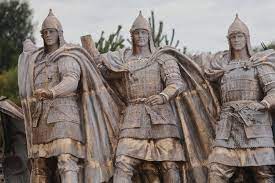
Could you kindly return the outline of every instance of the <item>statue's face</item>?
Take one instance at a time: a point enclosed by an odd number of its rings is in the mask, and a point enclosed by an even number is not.
[[[136,30],[132,33],[133,45],[141,47],[149,46],[148,42],[149,40],[149,32],[146,30],[142,29],[138,29]]]
[[[229,36],[230,43],[233,49],[234,50],[238,51],[242,50],[246,48],[246,38],[244,34],[240,32],[236,33],[234,33]]]
[[[44,41],[47,46],[51,46],[57,44],[58,44],[58,40],[59,38],[58,33],[56,29],[52,29],[50,28],[48,29],[44,29],[42,32],[42,37]]]

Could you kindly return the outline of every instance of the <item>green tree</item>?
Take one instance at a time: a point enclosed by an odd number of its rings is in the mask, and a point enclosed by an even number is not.
[[[273,49],[275,50],[275,43],[273,42],[270,43],[266,45],[263,41],[261,44],[262,48],[262,50]]]
[[[179,44],[179,40],[178,39],[174,45],[175,28],[172,29],[172,34],[169,40],[168,34],[164,34],[163,31],[163,25],[164,25],[163,21],[159,21],[159,24],[158,29],[155,23],[155,20],[154,11],[151,11],[151,17],[149,17],[149,21],[152,31],[152,35],[154,43],[156,47],[159,47],[163,45],[173,46],[173,47],[177,48]]]
[[[0,72],[9,69],[10,67],[14,67],[17,63],[17,57],[14,56],[19,55],[22,50],[22,42],[27,38],[31,38],[33,41],[33,32],[34,26],[32,22],[32,11],[29,6],[28,2],[17,0],[5,0],[0,3],[0,18],[1,16],[0,23]]]
[[[4,71],[0,76],[0,94],[1,96],[5,96],[7,97],[18,104],[19,104],[18,92],[17,75],[17,67],[15,67],[8,70],[9,71]]]
[[[32,12],[27,1],[13,0],[3,0],[0,4],[0,58],[0,95],[4,95],[11,98],[16,102],[18,102],[17,72],[17,60],[19,55],[22,51],[22,42],[27,38],[31,38],[34,42],[33,34],[34,26],[32,22]]]
[[[109,35],[107,39],[104,36],[104,31],[101,32],[101,36],[97,42],[95,43],[96,47],[100,53],[105,53],[109,51],[115,51],[115,50],[123,48],[125,46],[124,43],[125,40],[123,38],[120,34],[122,27],[123,26],[119,25],[116,32]]]

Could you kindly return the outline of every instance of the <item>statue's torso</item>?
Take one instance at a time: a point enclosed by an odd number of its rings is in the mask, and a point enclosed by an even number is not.
[[[225,74],[222,76],[220,84],[220,88],[222,103],[230,102],[232,101],[247,100],[260,101],[262,97],[262,93],[258,78],[257,77],[257,71],[255,67],[250,67],[247,65],[252,64],[248,61],[239,62],[235,61],[232,61],[227,65]]]
[[[179,133],[175,117],[171,107],[170,103],[166,103],[162,105],[158,105],[152,106],[144,104],[145,99],[153,95],[158,95],[165,87],[164,82],[161,75],[161,65],[156,61],[150,64],[147,64],[150,62],[149,58],[137,59],[134,57],[129,57],[125,61],[130,71],[134,71],[129,74],[125,74],[122,80],[123,80],[124,95],[127,99],[127,106],[122,117],[121,131],[120,136],[125,137],[142,138],[140,139],[152,138],[154,139],[172,137],[179,138]]]
[[[130,70],[136,70],[131,74],[126,76],[125,80],[126,88],[126,93],[128,100],[134,100],[140,98],[146,98],[160,93],[163,89],[163,83],[161,79],[160,70],[160,65],[156,62],[155,62],[149,66],[145,67],[144,67],[149,60],[149,58],[144,59],[140,60],[132,58],[130,58],[126,60],[128,66]],[[139,68],[143,68],[139,70],[137,70]]]
[[[232,148],[243,148],[266,147],[273,147],[274,145],[271,127],[272,120],[268,111],[256,111],[249,108],[250,105],[254,103],[258,103],[262,100],[264,95],[260,83],[258,75],[257,66],[253,66],[250,61],[242,62],[232,61],[224,68],[225,72],[220,81],[220,86],[222,109],[219,122],[218,122],[216,130],[216,139],[215,146],[218,146]]]
[[[50,62],[46,55],[42,54],[40,54],[35,63],[34,70],[34,87],[35,89],[39,89],[41,88],[46,89],[51,88],[55,86],[59,83],[61,79],[59,75],[58,66],[57,62]]]
[[[61,96],[54,99],[50,99],[41,101],[37,104],[37,109],[40,114],[37,118],[33,129],[35,138],[34,139],[34,143],[42,143],[49,142],[56,139],[65,138],[71,138],[78,141],[83,141],[80,128],[80,111],[78,103],[78,98],[75,91],[71,96]],[[50,89],[60,83],[62,79],[62,76],[60,72],[58,62],[61,60],[51,61],[44,55],[40,54],[35,62],[33,75],[34,85],[35,90],[43,88],[44,89]],[[65,58],[59,58],[62,59],[67,59]]]

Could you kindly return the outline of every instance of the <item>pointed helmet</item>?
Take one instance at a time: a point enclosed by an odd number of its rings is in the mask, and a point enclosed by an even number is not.
[[[132,25],[132,26],[130,30],[131,33],[136,30],[138,29],[142,29],[146,30],[150,32],[151,30],[149,22],[144,18],[141,11],[140,10],[138,17],[137,17]]]
[[[48,29],[53,29],[57,30],[59,37],[59,45],[61,46],[65,44],[65,42],[63,34],[63,30],[62,26],[60,22],[57,18],[53,13],[52,9],[50,9],[49,12],[48,16],[46,18],[43,22],[42,25],[41,32],[41,34],[43,30]]]
[[[240,19],[237,13],[235,19],[233,22],[229,27],[228,31],[228,35],[227,36],[229,44],[229,50],[231,58],[232,56],[232,48],[229,37],[230,37],[231,34],[238,33],[243,33],[245,35],[246,41],[246,45],[247,51],[250,57],[251,56],[253,55],[252,47],[251,46],[249,30],[246,24],[242,21]]]
[[[156,49],[154,45],[153,39],[151,31],[151,27],[149,23],[143,16],[141,11],[140,10],[139,14],[133,23],[131,28],[130,31],[131,35],[135,30],[139,29],[143,29],[148,31],[149,35],[149,41],[148,39],[149,47],[151,52],[154,52]]]

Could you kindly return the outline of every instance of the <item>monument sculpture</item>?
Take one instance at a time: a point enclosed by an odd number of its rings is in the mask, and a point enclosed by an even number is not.
[[[274,182],[272,167],[274,163],[274,142],[271,126],[272,122],[269,109],[273,108],[275,91],[274,52],[269,50],[252,55],[248,27],[237,17],[228,30],[229,54],[216,54],[205,68],[205,73],[191,58],[168,46],[158,48],[154,46],[149,23],[140,13],[134,22],[130,30],[132,41],[132,47],[103,54],[99,54],[89,37],[82,37],[83,47],[65,42],[62,25],[51,10],[42,25],[41,34],[45,47],[37,48],[30,40],[24,41],[24,49],[19,59],[18,68],[18,82],[25,124],[28,156],[31,162],[31,183],[82,183],[105,182],[123,183],[160,182],[188,182],[205,183],[209,176],[209,182],[227,182],[234,174],[238,167],[244,167],[251,170],[257,182]],[[209,81],[218,83],[220,92],[221,108]]]
[[[205,73],[209,80],[216,83],[219,89],[220,93],[221,111],[219,120],[216,125],[215,139],[212,151],[209,157],[209,183],[222,183],[228,182],[240,167],[252,172],[246,180],[254,181],[261,183],[274,182],[274,174],[272,165],[275,165],[274,148],[274,142],[272,128],[272,120],[270,112],[275,103],[275,82],[274,51],[270,50],[254,54],[250,42],[250,36],[248,28],[239,18],[237,14],[234,22],[230,25],[227,36],[229,45],[229,52],[225,52],[219,53],[212,57],[207,67],[205,67]]]
[[[178,127],[171,107],[168,102],[183,90],[184,84],[181,77],[179,68],[174,58],[166,53],[155,58],[158,61],[152,61],[151,57],[155,50],[154,45],[148,40],[152,41],[149,23],[140,13],[130,29],[132,40],[132,50],[126,50],[120,55],[124,55],[124,59],[114,54],[117,53],[109,53],[104,57],[106,61],[110,62],[121,61],[119,62],[127,65],[132,75],[125,75],[124,71],[115,73],[120,74],[124,100],[127,106],[125,110],[122,118],[118,143],[116,153],[114,183],[130,182],[136,167],[144,162],[159,162],[163,176],[163,182],[180,182],[180,170],[177,162],[185,162],[185,157],[183,147],[179,140],[180,136]],[[105,73],[109,71],[103,68],[105,65],[100,66],[103,72],[103,76],[112,76]]]
[[[60,22],[53,14],[52,10],[42,24],[41,35],[44,42],[44,47],[40,48],[36,48],[30,40],[24,41],[24,48],[23,52],[20,56],[18,66],[18,75],[19,93],[21,98],[25,124],[26,128],[26,132],[28,155],[31,161],[31,183],[53,183],[60,182],[64,183],[93,182],[107,182],[112,175],[112,143],[110,139],[115,130],[115,124],[118,120],[118,107],[110,93],[102,81],[101,76],[96,69],[91,57],[83,48],[75,45],[66,43],[63,36],[63,30]]]
[[[124,104],[119,123],[118,143],[116,149],[114,160],[115,169],[113,182],[118,183],[126,183],[135,182],[134,175],[138,170],[145,170],[141,175],[147,174],[151,172],[145,179],[141,179],[141,182],[173,182],[206,182],[207,178],[207,171],[204,166],[209,150],[213,134],[211,121],[215,119],[215,114],[217,114],[217,101],[211,89],[200,71],[200,68],[189,58],[171,47],[155,48],[152,38],[150,25],[140,12],[130,30],[132,41],[132,48],[128,49],[124,49],[100,55],[90,42],[85,41],[85,37],[82,38],[83,45],[88,51],[94,57],[98,67],[104,77]]]

